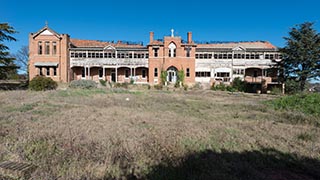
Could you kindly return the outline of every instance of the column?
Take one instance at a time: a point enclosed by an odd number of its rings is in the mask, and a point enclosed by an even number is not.
[[[117,69],[118,67],[116,65],[115,72],[115,82],[117,82],[118,76]]]
[[[87,79],[87,67],[85,65],[84,68],[85,79]]]
[[[105,67],[103,65],[103,80],[105,81],[106,80],[105,73]]]
[[[89,80],[91,80],[90,71],[90,66],[88,66],[88,74]]]

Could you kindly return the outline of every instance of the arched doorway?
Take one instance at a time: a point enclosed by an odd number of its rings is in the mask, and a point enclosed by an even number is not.
[[[175,83],[177,80],[177,68],[176,68],[173,66],[172,66],[168,68],[167,71],[167,82],[171,83]]]

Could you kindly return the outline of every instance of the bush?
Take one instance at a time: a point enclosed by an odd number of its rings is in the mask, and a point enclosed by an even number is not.
[[[273,87],[275,88],[272,88],[270,93],[274,95],[281,95],[282,93],[282,89],[278,87]]]
[[[245,91],[245,87],[246,87],[245,81],[243,81],[238,77],[234,78],[234,79],[232,83],[232,87],[235,88],[233,89],[241,92]]]
[[[102,86],[106,86],[106,81],[101,79],[99,81]]]
[[[125,82],[126,83],[116,83],[114,84],[114,88],[123,88],[128,89],[129,83]]]
[[[211,91],[212,90],[218,91],[216,90],[225,91],[226,89],[226,88],[225,84],[221,83],[221,84],[216,85],[213,83],[211,87]]]
[[[285,93],[288,94],[295,94],[299,92],[300,92],[300,84],[299,82],[292,79],[288,80],[285,83]]]
[[[187,91],[189,87],[188,86],[187,84],[184,84],[183,87],[185,91]]]
[[[285,110],[302,112],[308,115],[312,115],[315,116],[320,117],[320,110],[319,106],[320,102],[320,94],[316,93],[312,93],[314,94],[300,94],[282,97],[269,102],[273,107],[274,109],[279,110]]]
[[[75,80],[71,82],[69,86],[71,88],[89,89],[96,88],[97,86],[96,82],[91,80]]]
[[[161,78],[161,84],[164,85],[165,85],[165,84],[167,80],[167,71],[161,71],[160,80]]]
[[[154,88],[158,90],[162,90],[163,86],[162,84],[157,84],[153,86],[155,87]]]
[[[29,83],[29,88],[30,90],[39,91],[52,90],[56,89],[58,85],[57,86],[57,82],[56,82],[49,77],[41,76],[37,76],[33,78]]]

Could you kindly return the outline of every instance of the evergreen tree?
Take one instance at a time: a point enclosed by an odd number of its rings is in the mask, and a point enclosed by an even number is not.
[[[16,39],[10,35],[15,33],[17,33],[16,32],[13,27],[9,26],[9,24],[7,23],[0,23],[0,79],[6,79],[10,77],[12,75],[16,74],[17,70],[16,71],[17,67],[14,63],[14,61],[15,59],[9,56],[9,51],[8,53],[9,48],[2,42],[7,41],[16,41]]]
[[[299,90],[302,91],[305,89],[306,81],[315,78],[319,78],[320,74],[320,35],[313,27],[313,23],[307,22],[299,25],[291,29],[289,33],[289,37],[285,37],[286,42],[286,46],[280,50],[283,52],[283,60],[281,64],[284,70],[285,80],[294,79],[299,82]]]

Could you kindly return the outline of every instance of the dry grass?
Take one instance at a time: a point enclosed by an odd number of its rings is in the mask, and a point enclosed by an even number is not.
[[[40,168],[33,174],[33,179],[213,179],[266,179],[315,179],[320,178],[320,129],[310,124],[304,123],[303,118],[312,118],[302,114],[298,116],[272,110],[261,102],[275,98],[275,96],[206,91],[171,92],[167,91],[144,91],[134,92],[126,90],[108,91],[98,90],[61,90],[45,92],[15,91],[0,92],[0,160],[25,161],[35,164]],[[292,123],[291,118],[302,118],[301,123]],[[204,171],[193,171],[198,162]],[[312,161],[312,167],[305,165]],[[238,175],[237,167],[242,171]],[[311,171],[318,166],[318,170]]]

